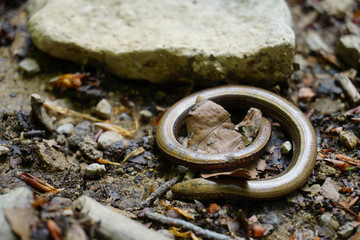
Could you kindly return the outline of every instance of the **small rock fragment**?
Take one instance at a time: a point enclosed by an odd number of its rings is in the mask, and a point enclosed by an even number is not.
[[[298,95],[298,99],[301,101],[306,103],[311,102],[311,101],[315,96],[316,95],[314,91],[313,92],[312,88],[308,87],[303,87],[299,89]]]
[[[87,121],[84,121],[77,124],[74,129],[74,135],[68,138],[70,147],[71,146],[77,148],[80,142],[84,140],[87,137],[85,136],[90,136],[94,135],[92,134],[94,126],[94,125]]]
[[[105,175],[106,171],[106,169],[104,165],[96,163],[92,163],[86,167],[85,172],[86,176],[90,178],[91,179],[96,179],[100,178]]]
[[[19,67],[23,70],[29,75],[34,74],[40,71],[40,68],[38,64],[35,59],[29,58],[25,58],[19,63]]]
[[[350,12],[352,11],[352,7],[353,1],[351,0],[344,0],[338,1],[340,0],[325,0],[321,2],[322,6],[322,7],[327,14],[330,15],[344,16],[346,12]]]
[[[344,239],[348,238],[352,233],[354,229],[349,223],[345,223],[347,224],[341,226],[337,232],[339,236],[340,237]]]
[[[87,137],[85,137],[84,141],[80,142],[79,144],[79,148],[83,155],[88,159],[94,161],[102,157],[102,152],[96,149],[97,147],[97,143],[92,140],[91,138]]]
[[[334,215],[330,214],[332,213],[327,212],[323,213],[320,217],[320,224],[323,225],[330,223],[331,219],[332,221],[332,216]]]
[[[320,51],[331,52],[331,48],[324,42],[321,36],[318,32],[312,31],[310,31],[307,36],[305,40],[311,51],[317,52]]]
[[[360,57],[360,38],[359,36],[351,35],[347,35],[340,38],[339,42],[336,47],[336,53],[342,61],[346,63],[349,66],[358,69],[360,68],[360,61],[359,63]]]
[[[140,116],[140,120],[143,122],[148,122],[152,116],[152,113],[148,110],[141,110],[139,114]]]
[[[336,173],[336,169],[323,163],[321,163],[320,166],[320,172],[323,172],[326,176],[330,176],[335,174]]]
[[[74,128],[73,124],[69,123],[65,124],[64,124],[58,127],[56,130],[59,134],[62,134],[69,135],[73,132]]]
[[[358,145],[359,140],[355,134],[349,131],[342,131],[339,136],[341,141],[343,145],[349,149],[352,149]]]
[[[338,192],[337,186],[335,182],[329,178],[327,178],[323,184],[319,191],[323,196],[329,199],[337,201],[340,197],[340,195]]]
[[[0,144],[0,156],[7,154],[10,150],[10,149],[4,146],[1,146]]]
[[[116,132],[112,131],[105,131],[105,132],[101,134],[98,140],[98,143],[100,147],[104,149],[109,146],[116,142],[122,141],[125,146],[127,144],[124,142],[127,142],[124,137],[120,134]]]
[[[95,113],[99,118],[106,119],[110,119],[112,111],[112,109],[111,105],[108,100],[104,99],[103,99],[96,105],[95,109]]]
[[[330,227],[336,231],[336,229],[337,231],[340,225],[338,221],[332,219],[329,223]]]
[[[333,100],[328,98],[316,98],[316,99],[314,102],[310,103],[310,107],[315,109],[321,114],[326,115],[330,115],[334,113],[342,111],[344,109],[345,105],[346,104],[342,103],[340,99]]]
[[[333,220],[333,214],[329,213],[330,212],[325,212],[325,213],[321,215],[319,220],[320,224],[322,227],[319,228],[319,233],[326,238],[330,238],[328,237],[333,236],[336,234],[334,230],[331,226],[330,224]]]
[[[285,155],[287,155],[292,149],[292,145],[290,141],[288,141],[284,142],[281,146],[281,153]]]

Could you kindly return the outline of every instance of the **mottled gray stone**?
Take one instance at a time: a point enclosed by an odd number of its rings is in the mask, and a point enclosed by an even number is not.
[[[3,155],[7,154],[10,150],[10,149],[4,146],[1,146],[0,144],[0,156]]]
[[[105,132],[101,134],[98,140],[98,143],[101,148],[105,148],[108,146],[109,146],[114,143],[119,141],[123,141],[125,146],[127,142],[123,136],[116,132],[112,131],[105,131]]]
[[[269,85],[286,80],[292,71],[292,67],[295,35],[291,28],[291,14],[284,0],[246,0],[242,1],[232,0],[201,0],[197,1],[187,0],[181,1],[165,0],[161,1],[153,0],[146,1],[138,0],[129,1],[123,0],[94,1],[82,0],[29,0],[28,7],[30,16],[28,26],[34,44],[41,50],[53,56],[81,63],[103,66],[122,78],[148,80],[152,82],[166,82],[189,79],[205,83],[212,83],[222,80],[236,82]]]
[[[106,174],[106,169],[104,165],[96,163],[92,163],[86,167],[85,172],[86,176],[92,179],[97,179],[101,177]]]
[[[66,124],[61,125],[55,130],[60,134],[64,134],[69,135],[73,132],[74,128],[74,125],[70,123],[66,123]]]
[[[285,155],[287,155],[292,149],[292,145],[290,141],[288,141],[284,142],[281,146],[281,153]]]
[[[95,110],[95,114],[100,118],[105,119],[110,119],[112,111],[112,109],[111,105],[108,100],[104,99],[102,99],[96,106]]]
[[[38,64],[35,59],[29,58],[25,58],[19,63],[19,67],[23,70],[28,74],[34,74],[40,71],[40,68]]]
[[[349,131],[342,131],[339,136],[341,141],[343,145],[349,149],[354,149],[358,144],[359,140],[355,134]]]
[[[340,38],[339,42],[336,47],[336,53],[342,61],[344,61],[348,66],[359,69],[360,67],[360,38],[359,36],[351,35],[347,35]]]

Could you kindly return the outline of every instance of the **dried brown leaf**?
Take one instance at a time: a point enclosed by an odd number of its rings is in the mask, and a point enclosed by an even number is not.
[[[207,178],[218,176],[229,176],[239,178],[251,179],[255,179],[258,177],[258,173],[265,170],[267,165],[265,161],[261,159],[256,159],[247,164],[240,168],[230,171],[217,172],[207,173],[202,173],[200,177]]]
[[[235,126],[231,121],[229,112],[228,112],[221,106],[200,96],[196,99],[196,103],[194,107],[189,113],[191,116],[186,121],[188,132],[188,145],[192,150],[204,153],[223,153],[240,149],[245,147],[240,134],[235,130]]]
[[[340,154],[335,154],[336,158],[338,158],[340,160],[350,163],[354,165],[360,166],[360,160],[354,159],[348,156]]]
[[[189,219],[194,220],[194,217],[186,212],[186,211],[180,208],[169,206],[168,208],[173,210],[180,214],[181,215]]]
[[[179,232],[183,229],[182,228],[170,227],[169,230],[174,236],[184,238],[191,238],[193,240],[201,240],[201,239],[197,237],[194,233],[190,231],[184,232]]]
[[[342,171],[344,171],[348,169],[349,168],[349,164],[346,162],[333,159],[329,159],[328,158],[324,159],[325,161],[330,163],[334,165],[334,166]]]
[[[32,226],[33,226],[37,225],[38,221],[37,214],[36,216],[36,212],[33,208],[30,208],[26,209],[5,209],[5,214],[8,221],[10,225],[12,230],[23,240],[27,240],[30,239],[31,231]]]
[[[51,219],[47,219],[46,222],[47,227],[49,230],[50,234],[52,238],[52,239],[57,240],[61,240],[63,239],[62,232],[58,225],[52,220]]]

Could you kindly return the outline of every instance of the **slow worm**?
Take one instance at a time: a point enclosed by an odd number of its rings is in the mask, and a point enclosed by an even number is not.
[[[156,134],[156,140],[159,148],[166,157],[177,163],[197,168],[210,169],[234,166],[234,162],[242,162],[258,156],[263,150],[267,135],[266,128],[249,147],[240,152],[213,155],[207,154],[200,154],[183,147],[176,139],[178,132],[188,115],[189,110],[194,106],[196,98],[200,95],[221,105],[227,109],[245,109],[251,107],[255,107],[261,110],[264,114],[278,121],[285,129],[290,136],[293,144],[293,156],[290,164],[284,172],[272,178],[260,180],[247,180],[225,179],[210,180],[199,178],[176,184],[171,188],[174,194],[181,197],[191,199],[228,198],[273,199],[287,194],[302,186],[310,175],[315,165],[317,150],[316,136],[313,127],[307,118],[296,106],[279,96],[266,90],[247,86],[232,85],[208,89],[193,94],[181,100],[172,106],[164,115],[159,123]],[[265,122],[262,126],[269,127]]]

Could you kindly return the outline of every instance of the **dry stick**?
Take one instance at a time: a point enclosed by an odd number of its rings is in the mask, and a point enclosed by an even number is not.
[[[145,216],[152,220],[158,221],[164,224],[171,225],[179,227],[181,227],[184,229],[192,231],[194,234],[205,238],[219,240],[227,240],[231,239],[231,237],[226,235],[217,233],[209,230],[204,229],[186,221],[178,219],[168,217],[158,214],[154,213],[149,210],[145,210],[144,212]]]
[[[172,187],[178,180],[179,179],[175,177],[169,181],[168,181],[163,184],[152,193],[141,205],[141,208],[149,207],[156,199],[162,195]]]
[[[336,74],[335,77],[336,82],[342,87],[349,100],[350,104],[350,105],[355,106],[359,104],[360,102],[360,95],[357,90],[356,88],[348,77],[343,74],[339,73],[341,74]]]

